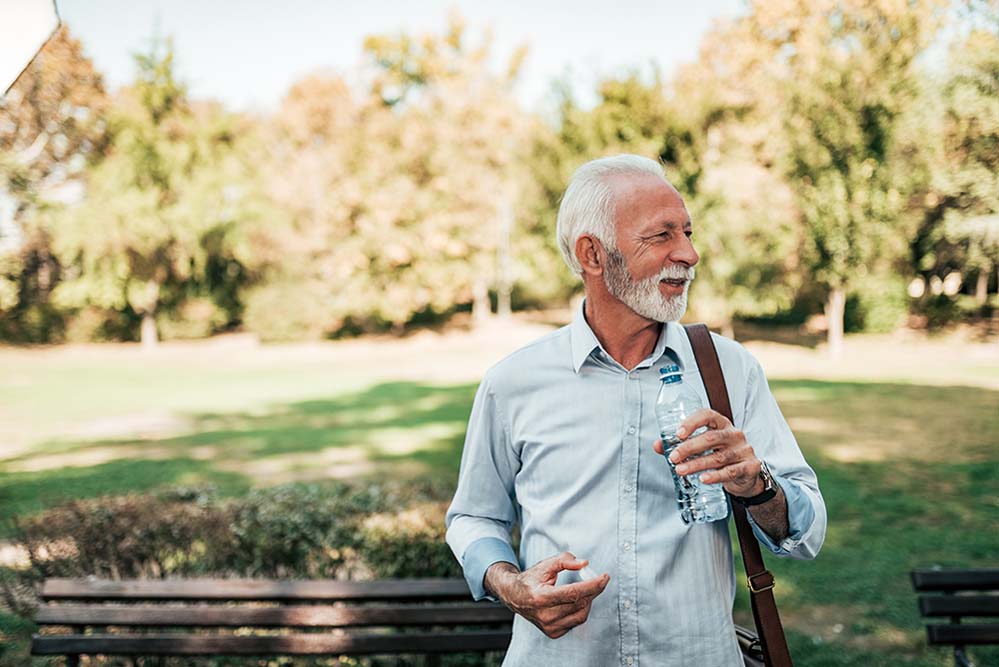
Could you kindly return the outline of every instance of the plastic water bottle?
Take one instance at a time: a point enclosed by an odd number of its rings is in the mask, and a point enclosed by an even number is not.
[[[725,519],[728,514],[728,505],[722,484],[705,484],[700,481],[701,471],[680,477],[676,472],[675,466],[667,457],[681,441],[675,434],[683,422],[689,415],[703,407],[699,394],[688,385],[683,384],[679,366],[670,364],[660,369],[662,383],[659,392],[655,408],[665,455],[673,477],[677,502],[684,523],[704,523]],[[701,427],[688,437],[701,434],[708,429]],[[709,450],[700,456],[710,454]]]

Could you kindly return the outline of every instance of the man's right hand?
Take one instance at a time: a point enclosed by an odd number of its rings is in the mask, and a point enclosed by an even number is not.
[[[556,586],[557,575],[563,570],[581,570],[589,561],[577,559],[568,551],[540,562],[522,573],[512,563],[498,562],[489,567],[484,577],[485,589],[498,598],[513,611],[530,621],[552,639],[561,637],[574,627],[586,621],[593,599],[604,590],[611,577],[606,573],[595,579]]]

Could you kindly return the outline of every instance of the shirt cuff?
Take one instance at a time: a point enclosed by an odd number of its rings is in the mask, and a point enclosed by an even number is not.
[[[801,490],[796,483],[788,479],[773,475],[775,481],[784,492],[787,504],[789,535],[778,544],[761,528],[757,524],[753,518],[751,512],[746,513],[757,539],[774,554],[783,555],[788,554],[798,547],[803,537],[812,524],[815,518],[815,511],[810,500]]]
[[[466,549],[462,557],[462,566],[465,578],[473,597],[477,601],[485,598],[496,602],[496,598],[486,592],[484,586],[484,576],[489,567],[498,562],[508,562],[519,568],[519,562],[510,544],[496,537],[485,537],[472,542]]]

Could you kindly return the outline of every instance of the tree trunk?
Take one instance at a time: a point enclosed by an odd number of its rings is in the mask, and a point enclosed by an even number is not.
[[[155,349],[158,343],[158,337],[156,323],[154,313],[150,311],[143,312],[141,327],[141,344],[144,349]]]
[[[491,306],[489,298],[487,282],[481,278],[477,278],[473,285],[473,321],[475,326],[478,327],[485,325],[489,320],[491,313]]]
[[[498,291],[497,316],[503,319],[509,319],[512,313],[511,302],[511,290],[509,284],[501,284]]]
[[[511,271],[511,237],[514,217],[512,196],[508,194],[499,209],[500,220],[498,246],[497,314],[500,318],[509,319],[512,310],[511,305],[512,280]]]
[[[722,324],[720,328],[722,335],[735,341],[735,335],[733,319],[729,316]]]
[[[990,272],[988,267],[982,267],[979,271],[976,284],[976,303],[980,306],[985,306],[987,299],[987,294],[988,280]]]
[[[843,329],[846,294],[844,288],[832,288],[829,294],[825,309],[828,330],[826,335],[829,348],[829,355],[836,360],[842,356],[844,333]]]

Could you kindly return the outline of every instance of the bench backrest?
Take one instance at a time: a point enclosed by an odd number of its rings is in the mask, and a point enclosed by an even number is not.
[[[930,594],[917,597],[921,615],[928,617],[949,618],[954,622],[927,625],[928,642],[932,645],[970,645],[999,644],[999,623],[974,622],[966,623],[964,618],[999,618],[999,568],[939,570],[916,570],[911,573],[914,590]]]
[[[39,609],[35,620],[41,626],[67,626],[77,629],[76,635],[36,635],[31,651],[40,654],[194,655],[203,654],[318,654],[423,653],[504,650],[509,642],[512,613],[500,604],[472,601],[465,581],[450,579],[427,579],[354,582],[323,580],[286,581],[197,579],[124,581],[52,579],[45,581],[40,596],[45,603]],[[135,633],[83,634],[85,628],[106,628],[252,628],[310,630],[301,634],[160,634]],[[432,632],[391,631],[361,632],[352,629],[357,628],[435,628]]]

